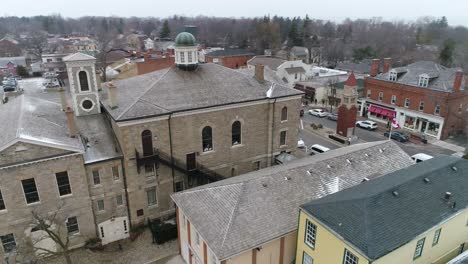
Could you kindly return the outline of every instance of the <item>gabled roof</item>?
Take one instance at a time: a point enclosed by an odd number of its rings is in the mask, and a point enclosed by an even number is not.
[[[468,160],[447,156],[442,156],[431,159],[386,175],[309,203],[302,206],[303,210],[314,217],[327,226],[366,255],[371,260],[375,260],[413,240],[419,235],[466,209],[468,205]],[[443,198],[446,192],[450,192],[453,196],[449,202]],[[451,207],[456,202],[455,208]]]
[[[260,83],[252,76],[215,64],[210,63],[201,65],[194,71],[186,71],[173,67],[126,79],[115,81],[118,108],[111,109],[106,98],[103,94],[103,105],[115,120],[129,120],[149,117],[168,114],[172,112],[179,112],[245,102],[261,100],[267,100],[266,93],[272,84],[267,81]],[[301,95],[302,92],[276,84],[272,97],[275,98]]]
[[[352,73],[351,71],[351,73],[348,78],[345,84],[346,85],[352,87],[357,86],[358,84],[353,71]]]
[[[82,52],[78,52],[67,56],[63,58],[63,61],[67,62],[76,61],[83,61],[96,60],[96,58],[87,54],[81,53]]]
[[[78,138],[69,138],[66,115],[59,109],[61,105],[45,100],[22,95],[16,98],[11,98],[7,104],[0,105],[0,129],[1,133],[0,142],[0,151],[19,141],[42,145],[77,152],[84,152],[82,144]]]
[[[26,61],[24,56],[20,56],[18,57],[4,57],[0,58],[0,68],[6,68],[8,63],[11,62],[16,66],[20,65],[22,66],[26,66]]]
[[[258,55],[260,56],[256,56],[247,62],[248,65],[254,65],[261,64],[269,67],[271,70],[276,71],[279,66],[283,64],[286,60],[279,58],[268,56]]]
[[[395,82],[413,86],[418,86],[419,82],[420,75],[427,74],[430,79],[428,87],[419,87],[425,89],[431,89],[448,92],[452,91],[456,72],[462,70],[459,68],[448,68],[446,67],[431,61],[419,61],[408,65],[392,69],[388,72],[379,74],[373,78],[382,80],[389,81],[389,75],[391,71],[395,71],[400,74]]]
[[[399,148],[395,143],[388,141],[383,141],[354,145],[330,151],[314,156],[292,161],[284,165],[275,166],[192,189],[172,195],[172,199],[187,217],[203,238],[219,260],[223,260],[259,246],[267,242],[287,234],[297,229],[298,209],[301,204],[327,195],[358,184],[366,177],[371,179],[409,166],[413,163],[408,155]]]

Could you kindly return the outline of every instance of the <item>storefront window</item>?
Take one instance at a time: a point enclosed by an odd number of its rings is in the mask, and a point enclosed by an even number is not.
[[[439,131],[440,125],[441,124],[430,122],[429,121],[428,126],[426,132],[428,134],[432,135],[437,136]]]
[[[404,127],[410,129],[415,129],[415,118],[410,116],[406,116],[405,119]]]

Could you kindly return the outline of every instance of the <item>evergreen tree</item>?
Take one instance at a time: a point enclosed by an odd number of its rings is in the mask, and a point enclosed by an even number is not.
[[[455,47],[455,43],[452,39],[448,39],[444,41],[442,49],[439,56],[440,63],[445,66],[449,67],[452,65],[453,61],[453,54]]]
[[[165,38],[169,37],[170,33],[170,30],[168,20],[165,20],[163,24],[162,28],[160,32],[160,38]]]
[[[295,46],[302,46],[303,44],[301,35],[298,28],[298,23],[296,19],[293,19],[288,35],[288,44],[290,47]]]

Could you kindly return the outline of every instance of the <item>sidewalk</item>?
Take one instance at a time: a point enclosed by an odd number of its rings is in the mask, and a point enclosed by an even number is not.
[[[430,141],[430,143],[439,147],[444,148],[449,150],[454,151],[459,154],[464,154],[466,150],[465,148],[451,143],[449,143],[445,141],[437,140],[433,140],[435,141]]]
[[[74,250],[71,254],[72,260],[74,264],[86,263],[87,264],[95,264],[110,263],[125,264],[129,263],[136,264],[161,263],[156,261],[178,254],[178,249],[177,240],[173,240],[160,245],[152,244],[152,236],[150,231],[146,230],[133,242],[128,239],[122,241],[123,250],[120,252],[115,244],[108,245],[103,251],[93,251],[83,248]],[[64,263],[64,258],[47,258],[37,263],[60,264]],[[179,262],[168,262],[167,263],[176,264]]]

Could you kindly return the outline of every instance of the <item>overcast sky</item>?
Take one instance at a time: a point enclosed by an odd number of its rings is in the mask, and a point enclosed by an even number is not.
[[[266,14],[286,16],[303,16],[307,14],[312,18],[340,21],[345,18],[362,18],[381,17],[387,20],[403,20],[413,21],[422,16],[429,16],[440,17],[444,15],[448,18],[449,24],[468,26],[468,0],[353,0],[247,0],[158,0],[81,0],[77,1],[63,0],[24,0],[14,1],[2,0],[2,15],[23,16],[44,15],[59,13],[65,17],[96,16],[121,16],[128,17],[132,16],[145,17],[149,16],[158,17],[166,17],[174,15],[196,16],[198,15],[232,17],[247,17],[262,16]]]

